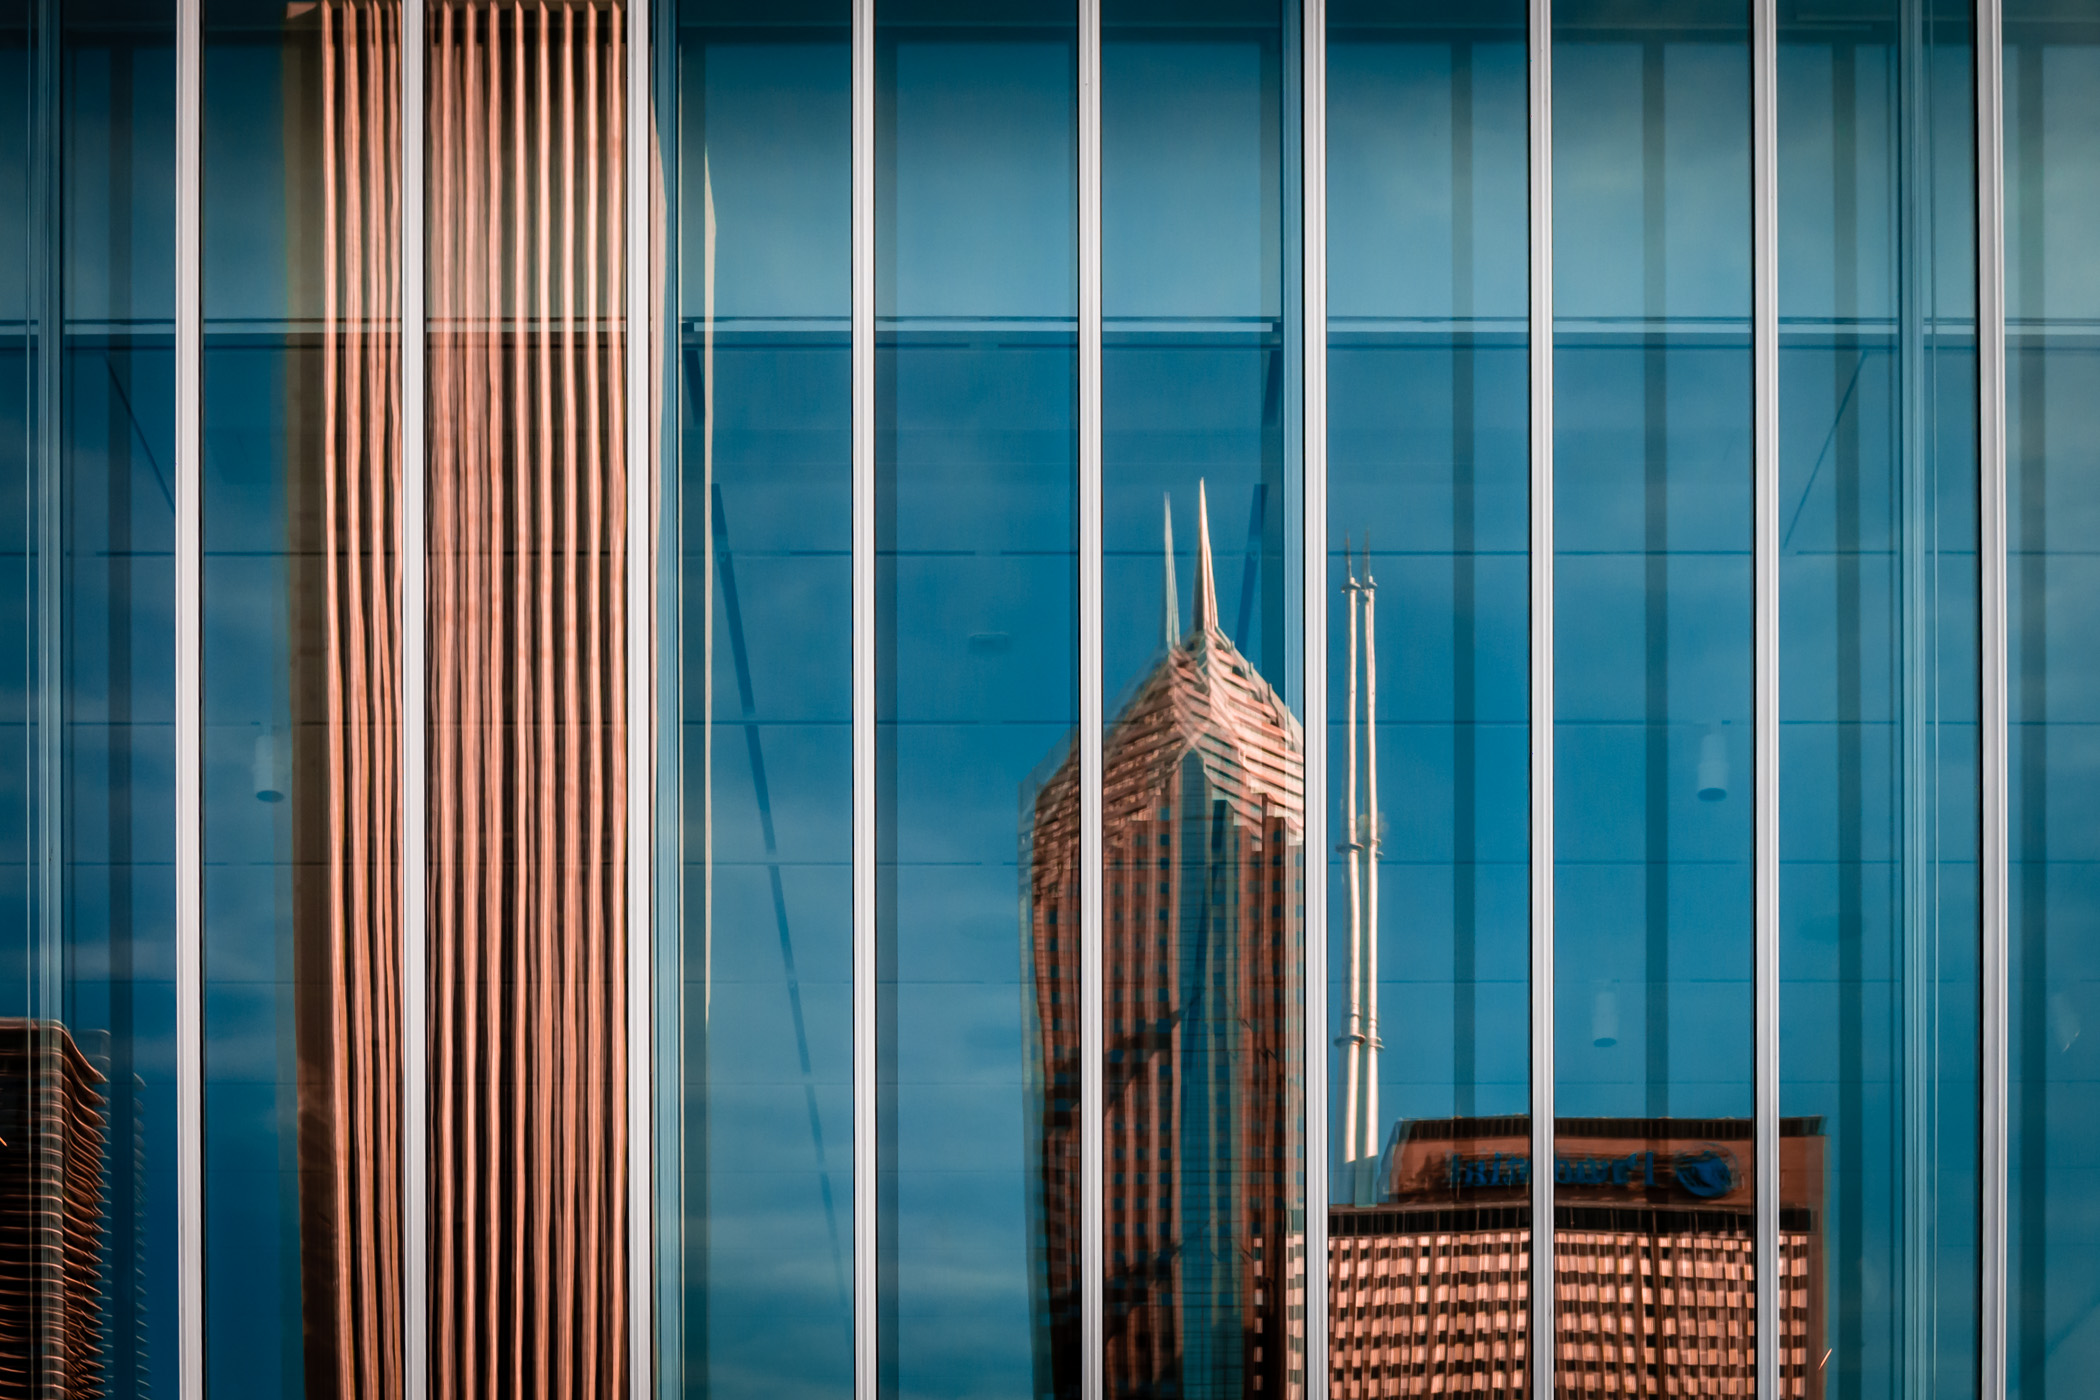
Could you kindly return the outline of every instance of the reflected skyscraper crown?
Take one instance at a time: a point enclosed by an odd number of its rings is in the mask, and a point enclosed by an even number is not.
[[[1165,533],[1163,645],[1108,728],[1103,755],[1106,1331],[1106,1392],[1112,1396],[1295,1394],[1292,1365],[1303,1324],[1290,1321],[1289,1300],[1302,1290],[1302,1226],[1285,1208],[1302,1150],[1302,1076],[1296,1028],[1302,980],[1303,736],[1296,716],[1220,628],[1204,489],[1198,485],[1196,568],[1188,629],[1178,627],[1169,500]],[[1078,941],[1074,934],[1079,851],[1077,754],[1068,752],[1028,803],[1026,972],[1033,988],[1029,1054],[1041,1077],[1031,1109],[1041,1183],[1033,1305],[1041,1393],[1064,1393],[1068,1379],[1054,1372],[1077,1352],[1054,1343],[1077,1319],[1078,1281],[1059,1242],[1077,1237]]]

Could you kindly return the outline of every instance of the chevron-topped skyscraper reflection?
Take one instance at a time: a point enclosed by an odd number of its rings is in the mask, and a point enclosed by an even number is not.
[[[1303,1392],[1303,1246],[1302,1035],[1304,772],[1302,729],[1282,699],[1220,629],[1205,504],[1199,487],[1193,617],[1185,632],[1179,622],[1168,502],[1162,647],[1109,724],[1104,744],[1105,1394],[1118,1397],[1293,1395]],[[1080,837],[1076,753],[1064,752],[1024,804],[1027,897],[1024,953],[1033,990],[1027,1025],[1041,1094],[1030,1098],[1040,1183],[1033,1232],[1037,1394],[1077,1393],[1077,1379],[1056,1372],[1080,1351],[1058,1341],[1078,1328],[1078,1166]]]

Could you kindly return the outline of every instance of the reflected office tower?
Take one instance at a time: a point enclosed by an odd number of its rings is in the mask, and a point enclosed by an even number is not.
[[[103,1307],[105,1220],[106,1100],[101,1089],[105,1077],[86,1059],[66,1029],[52,1021],[0,1018],[0,1400],[94,1400],[107,1392]]]
[[[1346,858],[1348,901],[1348,1023],[1340,1042],[1344,1052],[1343,1167],[1348,1199],[1365,1205],[1376,1199],[1376,1170],[1380,1152],[1378,1083],[1380,1050],[1378,992],[1380,818],[1378,814],[1376,700],[1376,588],[1366,543],[1362,578],[1353,571],[1346,540],[1344,600],[1347,617],[1347,679],[1345,685],[1345,813],[1340,851]],[[1359,764],[1359,719],[1361,715],[1361,760]]]
[[[1302,1228],[1286,1207],[1302,1157],[1302,1078],[1297,1034],[1302,978],[1303,757],[1301,728],[1280,697],[1220,630],[1202,488],[1192,625],[1180,630],[1168,523],[1162,649],[1108,727],[1104,747],[1104,1138],[1105,1394],[1117,1397],[1292,1395],[1302,1392],[1302,1323],[1289,1321],[1303,1290]],[[1076,1378],[1054,1373],[1079,1351],[1053,1342],[1078,1323],[1076,1260],[1078,1099],[1080,1071],[1077,758],[1063,753],[1024,811],[1031,1060],[1041,1077],[1030,1106],[1040,1180],[1033,1283],[1039,1394],[1077,1393]]]

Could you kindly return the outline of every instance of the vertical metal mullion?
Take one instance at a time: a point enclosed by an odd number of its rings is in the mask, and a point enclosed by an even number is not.
[[[1304,1028],[1306,1212],[1304,1277],[1306,1393],[1310,1400],[1323,1400],[1329,1393],[1327,1224],[1329,1206],[1327,1043],[1327,716],[1326,709],[1327,401],[1325,0],[1303,0],[1302,81],[1303,296],[1303,619],[1305,732],[1305,931]]]
[[[1778,953],[1779,827],[1778,600],[1779,529],[1777,241],[1776,0],[1753,0],[1751,25],[1754,427],[1753,489],[1754,749],[1754,1221],[1756,1393],[1765,1400],[1776,1400],[1780,1392],[1779,1083]]]
[[[1979,473],[1979,693],[1981,957],[1980,1039],[1979,1393],[1983,1400],[2003,1400],[2007,1390],[2008,1086],[2009,981],[2008,844],[2007,494],[2002,11],[2000,0],[1977,0],[1975,12],[1975,72],[1977,191],[1977,302]]]
[[[401,444],[400,605],[401,611],[400,780],[403,796],[401,873],[402,1121],[403,1400],[422,1400],[428,1393],[428,1150],[427,893],[426,508],[425,99],[425,0],[402,0],[400,19],[400,248]]]
[[[1530,550],[1531,662],[1531,1059],[1532,1219],[1529,1339],[1533,1397],[1548,1400],[1554,1395],[1555,1320],[1554,1139],[1554,670],[1553,332],[1551,0],[1530,0],[1528,23],[1530,277],[1529,322],[1531,506]]]
[[[1101,0],[1078,0],[1078,41],[1079,571],[1079,681],[1081,976],[1080,1162],[1081,1400],[1100,1400],[1104,1390],[1104,1086],[1103,904],[1102,485]]]
[[[626,823],[626,1070],[629,1345],[629,1393],[633,1400],[650,1400],[654,1386],[654,1262],[652,1060],[653,859],[655,854],[654,629],[655,458],[651,428],[653,344],[652,283],[653,142],[651,138],[652,0],[627,0],[624,131],[625,254],[623,299],[626,508]]]
[[[853,735],[852,880],[853,934],[853,1226],[855,1393],[859,1400],[873,1400],[877,1393],[876,1042],[875,570],[874,145],[875,109],[874,0],[852,0],[851,258]]]
[[[175,275],[175,589],[176,990],[179,1396],[197,1400],[203,1395],[203,1272],[201,962],[201,546],[199,500],[201,477],[201,0],[178,0]]]

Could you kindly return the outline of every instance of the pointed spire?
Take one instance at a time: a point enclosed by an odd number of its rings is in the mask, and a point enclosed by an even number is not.
[[[1199,633],[1217,630],[1219,624],[1215,589],[1213,560],[1207,521],[1207,502],[1204,483],[1199,478],[1197,573],[1193,606],[1192,631]]]
[[[1163,618],[1165,647],[1171,648],[1180,640],[1178,589],[1175,567],[1170,494],[1163,494],[1164,584]]]

